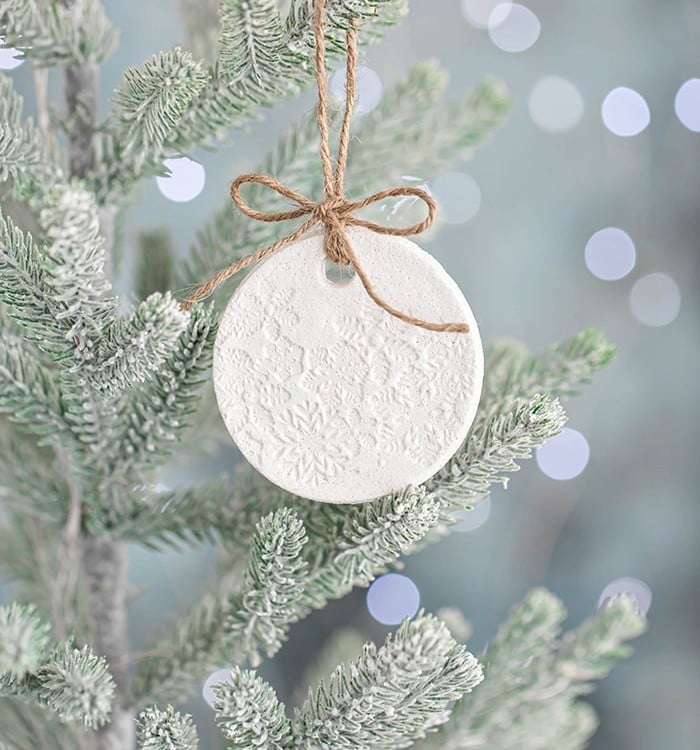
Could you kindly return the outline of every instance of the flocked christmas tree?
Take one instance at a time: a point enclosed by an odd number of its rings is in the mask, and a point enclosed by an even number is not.
[[[612,349],[600,334],[588,330],[536,357],[511,342],[490,345],[479,412],[466,441],[444,468],[426,482],[361,505],[329,506],[291,496],[247,468],[229,478],[163,493],[153,481],[160,466],[222,432],[208,378],[221,294],[185,313],[170,290],[190,288],[217,269],[275,239],[282,231],[277,225],[252,223],[226,206],[213,216],[183,260],[173,258],[167,234],[156,230],[142,235],[140,263],[133,286],[140,302],[123,315],[110,291],[117,227],[139,181],[164,173],[163,160],[217,140],[270,105],[309,86],[313,73],[313,10],[311,0],[294,0],[281,12],[273,0],[209,0],[182,2],[191,33],[188,51],[178,46],[126,71],[106,122],[97,122],[98,66],[113,51],[117,37],[98,0],[1,0],[0,35],[34,66],[39,116],[36,124],[22,114],[23,103],[8,76],[0,76],[0,323],[0,479],[4,512],[0,529],[0,560],[14,582],[14,603],[0,608],[0,747],[195,749],[196,729],[176,708],[197,682],[223,663],[238,665],[217,690],[216,717],[228,748],[292,749],[499,748],[581,748],[597,726],[593,710],[579,698],[628,650],[625,642],[645,629],[633,599],[621,596],[576,629],[562,634],[563,606],[552,594],[536,589],[516,606],[483,655],[473,656],[463,644],[459,616],[446,623],[424,612],[405,622],[381,646],[356,644],[356,634],[341,635],[310,669],[309,695],[291,715],[253,668],[280,649],[290,625],[395,565],[398,559],[447,534],[455,511],[471,508],[565,424],[559,397],[569,395],[611,359]],[[430,176],[479,144],[503,119],[509,106],[501,85],[489,79],[465,96],[444,102],[445,75],[434,63],[420,63],[391,90],[374,112],[357,123],[347,169],[349,195],[383,187],[396,170]],[[127,542],[156,548],[213,541],[220,550],[219,576],[210,590],[143,656],[130,651],[127,634]],[[260,168],[312,196],[320,191],[317,124],[310,118],[282,137]],[[361,43],[375,41],[407,12],[405,0],[328,0],[327,42],[332,55],[342,54],[348,24],[359,21]],[[63,78],[64,111],[49,114],[46,102],[47,71],[56,67]]]

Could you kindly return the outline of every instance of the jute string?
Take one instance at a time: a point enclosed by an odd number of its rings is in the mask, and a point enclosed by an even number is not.
[[[320,137],[320,157],[324,180],[324,198],[320,201],[314,201],[283,184],[274,177],[257,173],[247,173],[238,177],[231,185],[231,196],[235,205],[249,218],[264,222],[277,222],[308,217],[296,231],[222,269],[198,287],[180,306],[187,311],[198,301],[207,297],[219,286],[239,271],[299,239],[318,223],[325,227],[324,246],[327,257],[337,263],[351,266],[361,281],[369,297],[380,307],[402,321],[432,331],[465,333],[469,331],[468,324],[457,322],[432,322],[408,314],[392,306],[377,293],[352,248],[345,230],[350,226],[361,226],[380,234],[399,236],[409,236],[421,233],[433,224],[436,212],[435,200],[424,189],[411,186],[400,186],[383,190],[358,201],[349,201],[344,194],[344,182],[350,136],[350,127],[356,91],[357,45],[356,25],[352,24],[347,33],[347,50],[345,104],[337,156],[334,171],[330,148],[329,99],[325,65],[326,44],[325,37],[325,0],[315,0],[315,74],[318,92],[317,118]],[[413,196],[425,202],[428,213],[423,221],[406,228],[388,227],[358,218],[355,212],[383,199],[399,196]],[[256,210],[248,204],[241,194],[241,187],[247,183],[255,183],[266,187],[297,204],[298,208],[288,211],[269,213]]]

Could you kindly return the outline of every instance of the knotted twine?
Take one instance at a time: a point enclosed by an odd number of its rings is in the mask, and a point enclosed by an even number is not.
[[[412,316],[392,306],[378,294],[365,272],[352,248],[345,230],[349,226],[361,226],[380,234],[399,236],[409,236],[421,233],[432,225],[437,209],[434,199],[423,189],[412,186],[400,186],[383,190],[357,201],[349,201],[344,194],[344,182],[350,136],[350,127],[356,91],[357,45],[356,23],[351,21],[346,37],[347,47],[345,105],[335,169],[333,169],[329,142],[328,89],[325,66],[325,0],[316,0],[314,25],[315,41],[315,75],[318,92],[317,119],[320,136],[320,158],[324,180],[324,199],[317,202],[284,185],[274,177],[257,173],[247,173],[238,177],[231,185],[231,198],[240,211],[252,219],[264,222],[279,222],[308,216],[305,222],[294,232],[222,269],[201,285],[180,306],[187,311],[198,301],[208,296],[224,282],[239,271],[299,239],[317,223],[325,228],[324,247],[327,258],[336,263],[351,266],[361,281],[369,297],[380,307],[395,317],[415,326],[433,331],[466,333],[470,330],[467,324],[454,322],[436,323]],[[356,211],[388,197],[413,196],[423,201],[429,213],[423,221],[406,228],[389,227],[361,219],[354,215]],[[255,183],[266,187],[297,204],[298,208],[289,211],[266,213],[252,208],[241,195],[241,186],[247,183]]]

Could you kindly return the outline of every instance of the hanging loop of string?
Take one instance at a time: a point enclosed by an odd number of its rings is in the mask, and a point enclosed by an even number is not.
[[[409,236],[421,233],[433,224],[437,208],[433,197],[421,188],[410,186],[388,188],[356,201],[349,201],[344,194],[344,182],[350,137],[350,128],[356,91],[357,45],[356,23],[352,22],[347,33],[347,48],[345,104],[335,168],[330,149],[329,98],[325,64],[326,51],[325,28],[325,0],[316,0],[314,24],[315,42],[315,74],[318,93],[317,116],[320,138],[320,158],[324,181],[324,198],[315,202],[269,175],[250,173],[241,175],[231,184],[231,198],[240,211],[250,218],[262,222],[278,222],[308,217],[294,232],[222,269],[198,287],[180,306],[187,311],[197,302],[207,297],[219,286],[239,271],[301,238],[313,227],[320,224],[324,227],[324,250],[331,261],[352,267],[371,299],[385,311],[409,324],[432,331],[465,333],[469,331],[468,325],[460,322],[431,322],[408,314],[392,306],[378,294],[360,263],[351,245],[346,230],[350,226],[364,227],[376,233],[397,236]],[[357,217],[356,212],[376,202],[399,196],[414,197],[423,201],[427,208],[427,216],[423,221],[405,228],[383,226]],[[249,183],[260,184],[299,206],[292,210],[269,213],[252,208],[241,195],[241,187]]]

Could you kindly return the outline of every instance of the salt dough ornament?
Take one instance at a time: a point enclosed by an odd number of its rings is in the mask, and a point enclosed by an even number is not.
[[[388,302],[406,313],[433,321],[463,321],[469,325],[469,333],[437,332],[416,327],[392,316],[372,301],[356,275],[342,285],[327,279],[323,231],[314,231],[259,262],[234,292],[221,319],[214,349],[213,380],[219,408],[229,433],[246,459],[270,481],[294,494],[328,503],[359,503],[426,480],[442,467],[462,443],[475,416],[483,380],[483,352],[476,321],[459,287],[436,260],[405,237],[381,235],[365,228],[351,227],[346,230],[352,247],[378,293]]]

